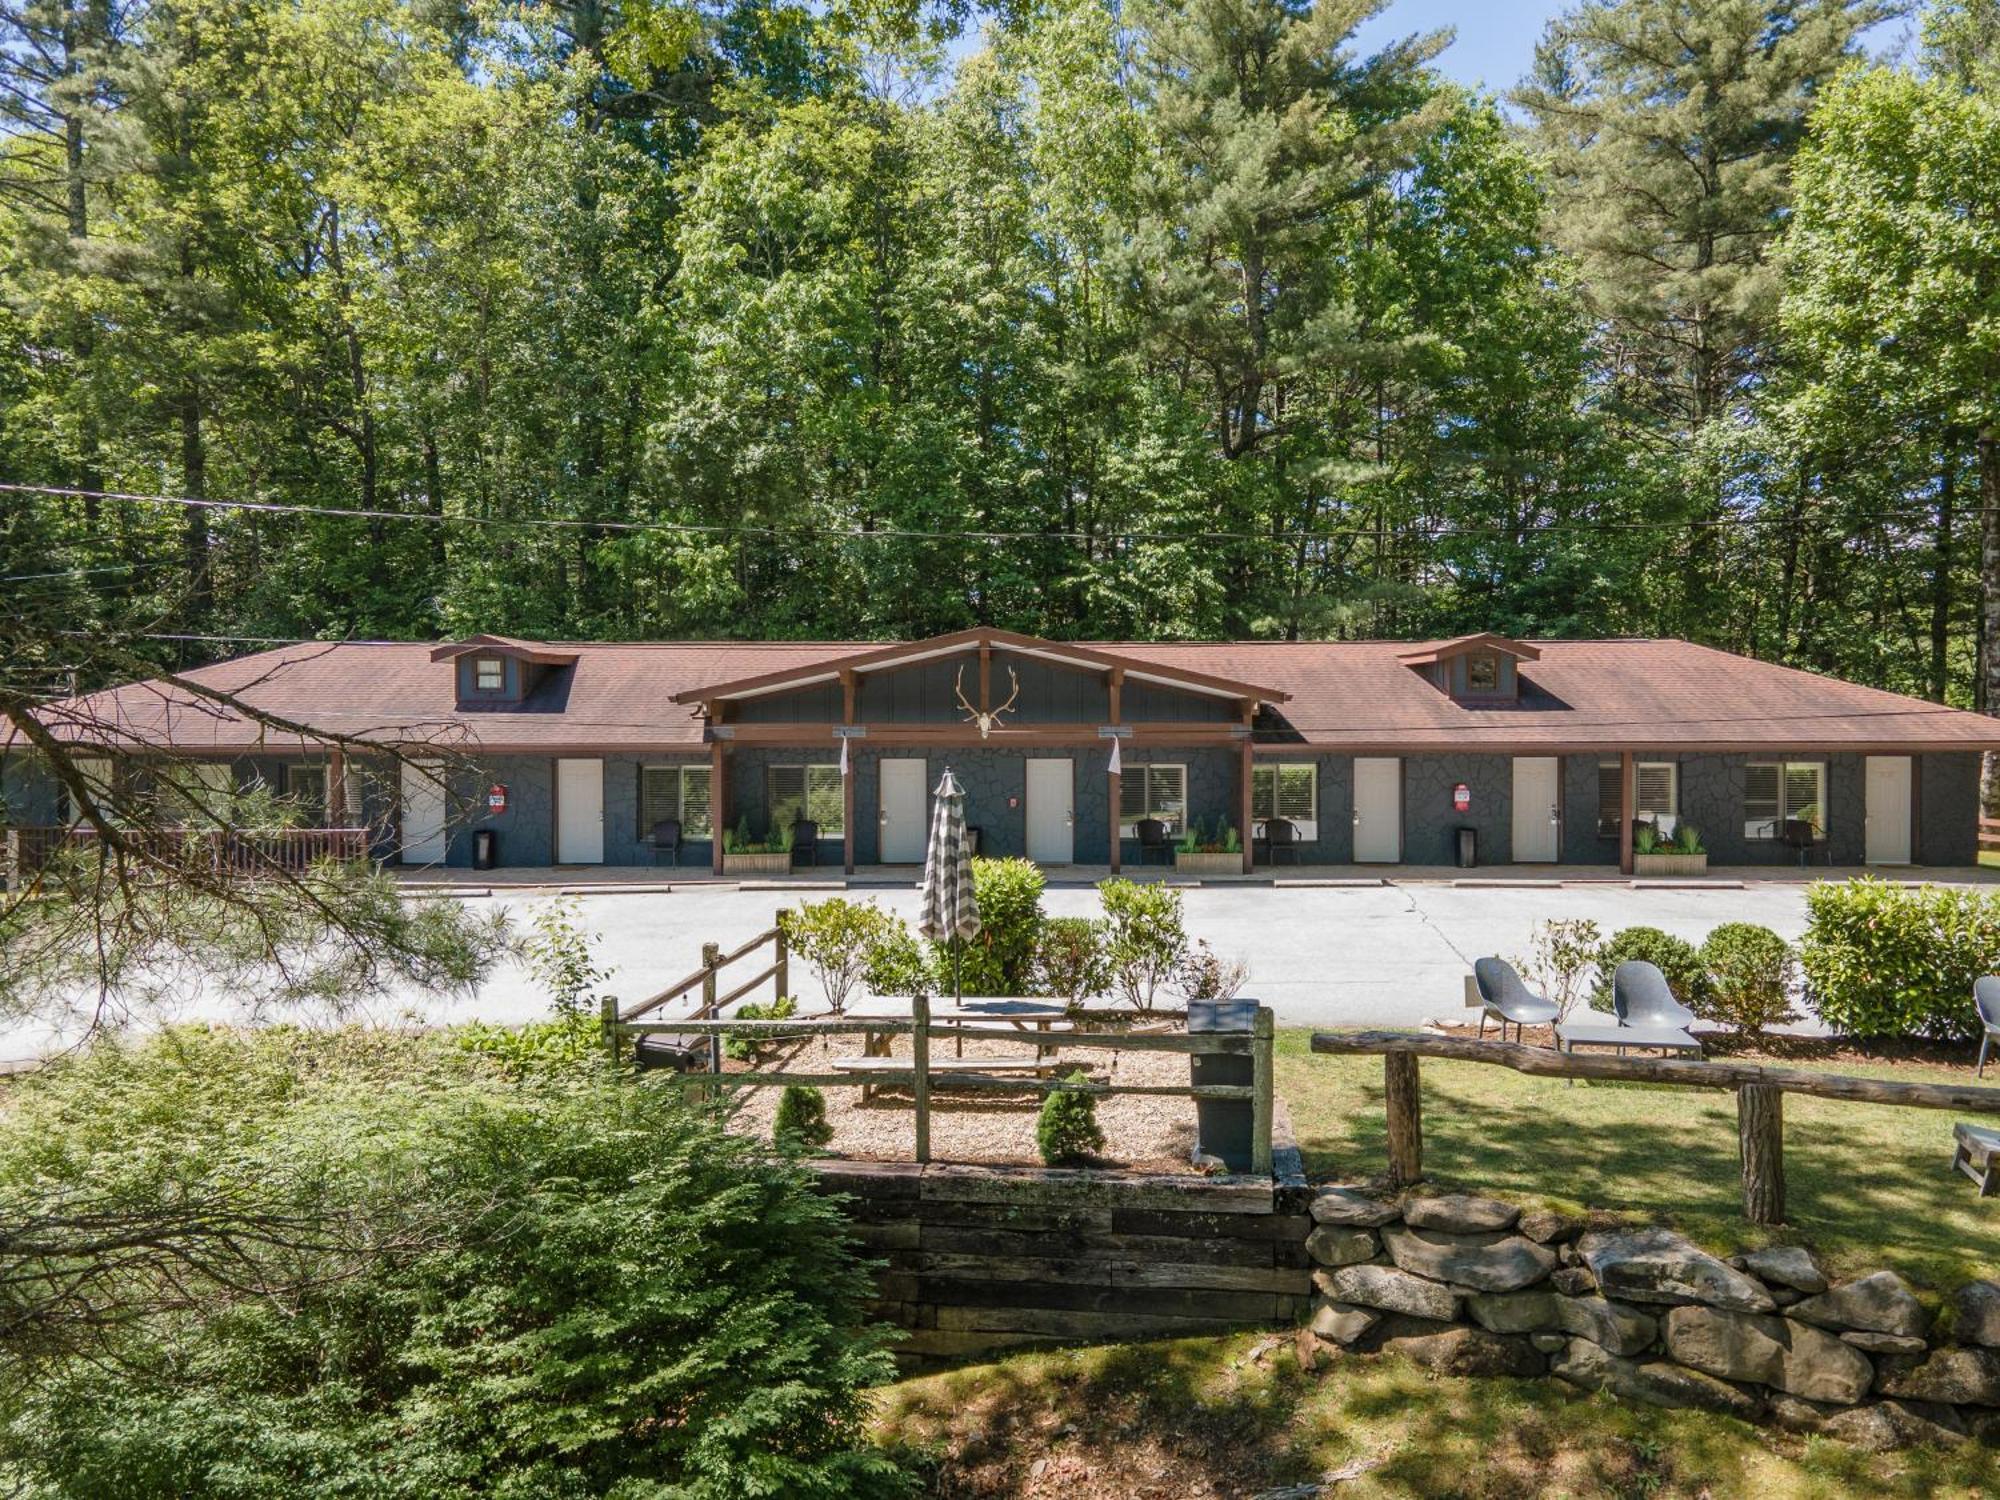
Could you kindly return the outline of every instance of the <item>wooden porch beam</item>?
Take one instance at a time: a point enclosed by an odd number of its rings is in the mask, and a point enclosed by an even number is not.
[[[870,744],[979,748],[1029,747],[1034,748],[1103,744],[1098,722],[997,727],[983,740],[974,724],[862,724],[863,736]],[[1127,724],[1131,732],[1125,743],[1148,747],[1231,747],[1248,744],[1241,730],[1231,725],[1157,723]],[[834,736],[832,722],[814,723],[747,723],[731,725],[724,737],[732,744],[823,750]]]
[[[728,824],[728,803],[726,746],[721,740],[711,742],[711,777],[712,873],[718,877],[724,873],[724,854],[723,833]]]
[[[855,824],[853,746],[850,742],[845,748],[849,766],[848,774],[843,777],[843,827],[844,873],[851,876],[855,869]],[[843,692],[843,725],[854,725],[856,708],[856,675],[852,668],[843,668],[840,675]]]
[[[1109,812],[1108,817],[1109,865],[1112,876],[1121,873],[1122,848],[1121,842],[1122,773],[1111,769],[1108,778]],[[1112,667],[1108,675],[1108,698],[1109,722],[1113,727],[1121,724],[1121,701],[1124,673],[1123,667]],[[1113,740],[1114,750],[1119,746],[1119,741]]]
[[[1620,766],[1621,785],[1620,790],[1620,869],[1622,874],[1631,875],[1634,869],[1634,822],[1636,810],[1635,766],[1633,752],[1626,750],[1621,753]]]

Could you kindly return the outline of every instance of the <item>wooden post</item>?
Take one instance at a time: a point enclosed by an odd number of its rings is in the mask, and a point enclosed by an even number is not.
[[[1247,738],[1242,741],[1240,751],[1240,789],[1238,826],[1240,830],[1242,874],[1250,874],[1253,870],[1253,845],[1251,815],[1253,803],[1253,770],[1251,741]]]
[[[783,998],[789,994],[789,954],[787,934],[787,924],[791,914],[790,910],[781,908],[776,913],[774,948],[774,1000]]]
[[[1386,1129],[1391,1179],[1397,1187],[1407,1186],[1422,1179],[1422,1138],[1419,1060],[1413,1053],[1393,1052],[1384,1055]]]
[[[711,767],[710,812],[712,840],[712,874],[720,877],[724,872],[724,834],[729,825],[727,820],[728,802],[726,779],[727,769],[724,744],[718,740],[711,743]]]
[[[1782,1150],[1782,1089],[1772,1084],[1742,1084],[1737,1091],[1741,1172],[1745,1219],[1761,1225],[1781,1225],[1785,1219],[1785,1183]]]
[[[1109,816],[1109,867],[1113,876],[1120,874],[1122,860],[1121,831],[1122,772],[1113,770],[1108,772]],[[1124,670],[1121,666],[1110,670],[1108,685],[1109,724],[1114,727],[1121,726],[1122,694]],[[1122,741],[1112,739],[1113,754],[1119,754],[1122,764]]]
[[[704,1019],[721,1019],[715,1010],[718,993],[718,963],[721,952],[719,944],[711,942],[703,945],[702,954],[703,973],[701,1010],[697,1014]],[[722,1070],[722,1036],[713,1032],[710,1036],[710,1073],[720,1074]]]
[[[1634,871],[1634,824],[1636,810],[1635,764],[1632,752],[1626,751],[1621,754],[1620,767],[1621,782],[1620,793],[1620,872],[1629,875]]]
[[[327,794],[327,806],[325,812],[328,827],[335,828],[346,828],[347,802],[346,791],[345,756],[341,750],[335,748],[329,752],[326,772]]]
[[[930,1107],[929,1056],[930,1002],[926,995],[920,993],[912,997],[913,1038],[914,1156],[919,1164],[927,1163],[930,1155],[929,1120]]]
[[[1252,1049],[1252,1132],[1251,1170],[1254,1175],[1269,1177],[1273,1170],[1273,1152],[1272,1145],[1274,1098],[1273,1075],[1274,1014],[1270,1007],[1259,1006],[1254,1019]]]
[[[600,998],[600,1010],[603,1044],[608,1060],[614,1064],[619,1061],[618,1012],[616,996],[606,994]]]
[[[843,778],[843,847],[844,873],[850,876],[854,873],[856,836],[854,786],[855,768],[851,739],[843,741],[843,754],[848,766],[847,774]],[[851,668],[840,671],[843,700],[843,726],[854,726],[857,703],[857,684],[855,672]]]

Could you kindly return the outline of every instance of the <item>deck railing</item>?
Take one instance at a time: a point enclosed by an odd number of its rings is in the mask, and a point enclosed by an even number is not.
[[[1731,1090],[1737,1094],[1744,1217],[1755,1224],[1784,1223],[1785,1193],[1782,1140],[1782,1096],[1787,1093],[1880,1104],[2000,1115],[2000,1088],[1887,1080],[1742,1063],[1579,1055],[1539,1047],[1425,1034],[1375,1031],[1352,1033],[1315,1033],[1311,1045],[1315,1053],[1334,1055],[1379,1055],[1384,1057],[1386,1130],[1390,1175],[1399,1187],[1422,1178],[1422,1139],[1419,1058],[1429,1057],[1502,1066],[1531,1075],[1653,1083]]]
[[[1978,845],[1981,850],[2000,850],[2000,819],[1990,818],[1982,816],[1978,821]]]
[[[153,828],[120,830],[122,838],[150,859],[182,866],[198,866],[244,874],[305,872],[324,859],[352,863],[369,857],[369,829],[347,828],[204,829]],[[102,838],[93,826],[79,825],[71,827],[28,826],[6,829],[1,857],[8,889],[14,889],[22,877],[40,870],[65,850],[88,852],[101,848]]]

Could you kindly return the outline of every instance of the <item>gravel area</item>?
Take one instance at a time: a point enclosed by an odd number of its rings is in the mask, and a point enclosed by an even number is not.
[[[1030,1091],[954,1090],[933,1080],[931,1102],[931,1155],[936,1162],[1040,1165],[1034,1130],[1044,1095]],[[1180,1097],[1114,1096],[1097,1099],[1097,1117],[1107,1145],[1094,1164],[1155,1172],[1188,1172],[1194,1137],[1194,1100]],[[822,1088],[834,1136],[828,1154],[862,1160],[911,1160],[914,1137],[913,1107],[908,1087],[881,1088],[864,1104],[859,1087]],[[1096,1081],[1132,1084],[1186,1084],[1189,1080],[1189,1058],[1179,1053],[1078,1048],[1063,1050],[1064,1061],[1087,1067]],[[837,1036],[770,1047],[756,1065],[759,1071],[826,1073],[832,1057],[860,1055],[859,1036]],[[774,1088],[743,1089],[734,1129],[768,1136],[782,1090]],[[1027,1056],[1034,1045],[1024,1037],[1023,1043],[966,1041],[965,1056]],[[933,1059],[953,1057],[952,1042],[933,1040]],[[896,1037],[893,1055],[908,1062],[910,1038]],[[748,1064],[730,1063],[726,1071],[743,1071]]]

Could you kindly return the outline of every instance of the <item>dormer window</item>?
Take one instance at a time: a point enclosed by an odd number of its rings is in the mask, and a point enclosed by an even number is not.
[[[1522,693],[1522,667],[1539,659],[1539,649],[1531,644],[1486,632],[1418,646],[1399,655],[1405,664],[1447,695],[1472,707],[1488,708],[1519,700]]]
[[[475,663],[475,679],[478,690],[495,692],[503,690],[505,683],[504,661],[497,657],[479,657]]]
[[[1473,694],[1498,692],[1500,685],[1500,667],[1498,658],[1493,652],[1474,652],[1466,657],[1466,692]]]

